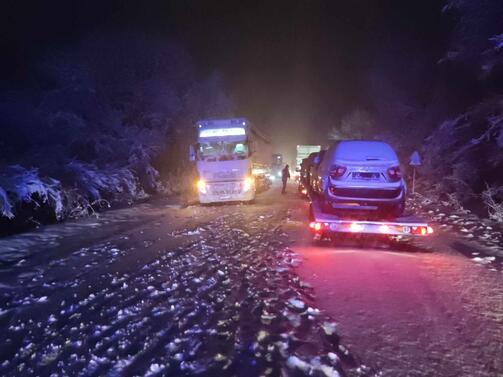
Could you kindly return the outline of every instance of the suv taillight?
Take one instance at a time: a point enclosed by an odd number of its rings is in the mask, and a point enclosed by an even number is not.
[[[402,177],[399,165],[394,167],[388,168],[388,174],[392,182],[393,181],[399,181]]]
[[[346,167],[338,165],[333,165],[329,173],[329,176],[334,179],[337,178],[339,178],[343,176],[347,169]]]

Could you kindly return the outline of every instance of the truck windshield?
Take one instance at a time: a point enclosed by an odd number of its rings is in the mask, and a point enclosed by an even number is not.
[[[199,159],[206,161],[216,161],[239,160],[246,159],[248,156],[248,147],[246,143],[242,142],[213,141],[211,142],[205,142],[199,144]]]

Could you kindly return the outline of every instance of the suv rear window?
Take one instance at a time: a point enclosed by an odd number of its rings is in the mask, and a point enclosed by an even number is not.
[[[334,158],[344,160],[364,161],[381,160],[386,161],[393,160],[398,160],[397,156],[393,149],[386,143],[378,141],[342,141],[337,145]]]

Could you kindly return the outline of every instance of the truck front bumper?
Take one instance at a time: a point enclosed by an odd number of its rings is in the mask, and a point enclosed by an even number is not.
[[[207,182],[204,193],[199,189],[199,201],[204,204],[209,203],[243,201],[251,201],[255,198],[256,192],[256,188],[253,184],[247,191],[243,187],[243,181],[232,181],[228,182]]]

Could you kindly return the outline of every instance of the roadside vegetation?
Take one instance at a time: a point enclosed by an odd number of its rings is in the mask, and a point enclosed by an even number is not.
[[[452,23],[442,51],[431,50],[431,55],[416,53],[424,50],[413,44],[405,45],[401,40],[401,36],[393,36],[388,45],[378,44],[380,50],[373,53],[376,57],[370,67],[366,84],[369,97],[367,106],[350,111],[333,129],[328,135],[331,140],[350,138],[379,138],[390,142],[397,150],[406,168],[411,154],[418,149],[424,163],[418,170],[419,188],[423,194],[449,204],[454,208],[465,208],[484,218],[503,225],[503,136],[503,31],[500,20],[503,16],[503,4],[492,1],[452,0],[446,2],[442,12],[446,22]],[[405,175],[410,176],[412,171],[406,171]]]
[[[190,177],[190,169],[185,158],[191,126],[197,118],[231,113],[232,104],[225,92],[221,77],[216,73],[201,77],[196,72],[191,58],[182,46],[173,41],[157,40],[149,35],[130,33],[92,34],[76,48],[48,51],[33,68],[30,81],[38,84],[2,90],[0,97],[0,120],[2,127],[0,146],[0,234],[6,234],[44,223],[55,222],[88,215],[116,204],[129,204],[159,193],[173,194],[181,191]]]

